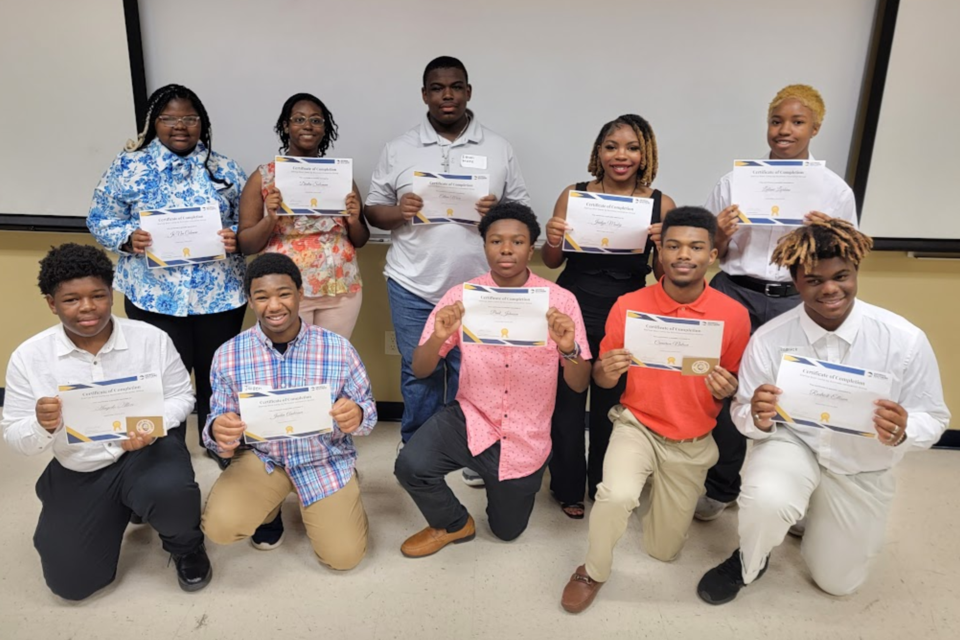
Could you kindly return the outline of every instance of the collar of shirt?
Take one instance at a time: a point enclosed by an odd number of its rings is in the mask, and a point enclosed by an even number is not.
[[[112,325],[112,332],[107,341],[96,355],[107,353],[116,350],[126,350],[128,346],[120,323],[116,322],[115,318],[111,317]],[[78,347],[68,336],[62,323],[61,323],[56,334],[56,352],[58,357],[64,357],[74,352],[89,353]]]
[[[161,143],[159,139],[155,139],[146,147],[145,151],[153,157],[159,170],[162,172],[169,166],[175,168],[189,164],[200,166],[204,165],[209,154],[208,150],[202,141],[199,141],[193,151],[189,154],[185,156],[181,156],[171,151]]]
[[[464,131],[455,141],[451,142],[439,135],[433,126],[429,118],[429,115],[425,113],[420,124],[420,142],[425,146],[436,144],[441,145],[453,145],[462,141],[467,142],[480,143],[483,139],[482,128],[478,120],[471,110],[466,110],[470,117],[470,122]]]
[[[862,326],[863,314],[860,303],[855,301],[850,314],[836,331],[830,332],[812,320],[803,305],[799,313],[800,325],[812,346],[828,334],[832,333],[842,340],[848,345],[852,346]]]
[[[711,294],[709,285],[704,280],[704,290],[698,298],[691,303],[684,303],[678,302],[668,295],[663,286],[663,282],[664,276],[653,288],[653,293],[659,314],[666,315],[670,315],[674,314],[681,309],[702,316],[706,314],[706,310],[703,308],[709,295]]]
[[[275,349],[273,341],[264,333],[258,321],[254,326],[254,334],[259,342],[268,350],[273,351],[282,357],[284,355]],[[285,353],[291,353],[294,348],[300,341],[307,331],[307,324],[301,320],[300,324],[300,328],[296,337],[295,337],[287,343],[287,349]]]

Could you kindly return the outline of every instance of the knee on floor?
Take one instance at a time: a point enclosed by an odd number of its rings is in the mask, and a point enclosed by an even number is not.
[[[347,571],[356,567],[361,561],[365,555],[366,551],[366,542],[365,540],[360,544],[335,550],[326,549],[322,551],[315,548],[314,551],[319,561],[326,566],[336,571]]]
[[[837,575],[836,571],[815,570],[811,566],[811,571],[814,581],[819,588],[830,595],[841,597],[853,594],[857,591],[864,581],[863,577],[859,579],[849,576]]]

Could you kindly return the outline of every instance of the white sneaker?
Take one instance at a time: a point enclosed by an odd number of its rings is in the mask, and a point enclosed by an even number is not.
[[[462,479],[465,484],[472,487],[484,487],[484,481],[478,473],[468,468],[464,468],[462,471]]]
[[[731,502],[723,502],[710,498],[704,494],[698,500],[695,510],[694,516],[697,520],[704,521],[711,521],[715,519],[728,507],[733,503]]]

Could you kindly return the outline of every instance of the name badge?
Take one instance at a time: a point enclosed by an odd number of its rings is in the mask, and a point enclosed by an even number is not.
[[[460,158],[461,167],[474,169],[485,170],[487,169],[487,157],[478,155],[463,154]]]

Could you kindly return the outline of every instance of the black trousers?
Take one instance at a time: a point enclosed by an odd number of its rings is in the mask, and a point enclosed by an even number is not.
[[[164,549],[171,554],[182,555],[193,551],[204,541],[200,526],[200,493],[186,446],[181,439],[171,436],[157,439],[153,445],[125,454],[108,467],[91,472],[77,472],[66,469],[54,458],[36,483],[36,493],[43,506],[34,536],[34,544],[40,556],[45,581],[53,593],[68,600],[82,600],[110,583],[115,579],[122,538],[132,511],[139,515],[158,532]]]
[[[223,343],[234,337],[241,331],[246,305],[220,313],[180,317],[151,312],[138,308],[127,299],[125,303],[125,312],[130,319],[146,322],[166,332],[171,338],[180,355],[186,369],[194,374],[196,389],[196,411],[198,419],[198,438],[203,448],[202,431],[209,413],[211,396],[210,369],[215,352]]]
[[[401,450],[395,465],[395,474],[403,488],[409,493],[431,527],[452,532],[465,527],[469,514],[444,480],[448,473],[466,467],[475,471],[483,478],[488,501],[487,514],[492,533],[502,540],[508,541],[517,538],[527,527],[537,493],[541,486],[546,463],[529,476],[505,481],[499,480],[500,442],[496,443],[477,456],[473,456],[468,448],[465,417],[457,401],[447,405],[420,427]]]

